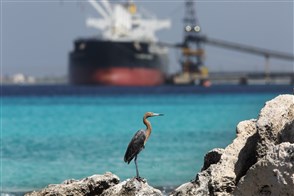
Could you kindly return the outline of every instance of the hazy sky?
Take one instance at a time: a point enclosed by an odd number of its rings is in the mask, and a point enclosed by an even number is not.
[[[95,36],[98,32],[85,26],[85,19],[90,16],[99,16],[87,1],[75,1],[57,0],[53,1],[11,0],[1,0],[1,46],[2,50],[1,57],[2,75],[21,73],[36,76],[66,75],[68,67],[68,53],[73,49],[73,40],[79,37]],[[196,1],[197,14],[203,33],[209,37],[285,52],[293,54],[293,1],[209,1]],[[205,63],[211,71],[263,71],[265,62],[263,57],[226,50],[206,45],[206,59]],[[182,19],[184,15],[184,1],[157,1],[137,0],[137,4],[155,14],[160,18],[170,18],[173,26],[168,30],[161,31],[157,34],[160,40],[172,43],[179,43],[182,39],[183,28]],[[293,62],[270,59],[270,70],[293,71]],[[179,52],[171,50],[170,71],[174,72],[180,69],[177,59]]]

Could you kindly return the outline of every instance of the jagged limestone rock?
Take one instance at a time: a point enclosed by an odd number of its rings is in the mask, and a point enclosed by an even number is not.
[[[201,171],[205,170],[212,164],[216,164],[220,160],[222,155],[224,151],[225,150],[220,148],[216,148],[212,150],[207,153],[204,158],[204,163],[202,168]]]
[[[187,183],[181,186],[171,193],[171,195],[183,196],[186,195],[230,195],[235,188],[235,184],[236,178],[240,178],[248,166],[253,164],[254,160],[252,161],[251,155],[254,154],[255,149],[255,145],[251,145],[256,143],[256,129],[255,120],[249,120],[240,122],[237,127],[237,138],[228,146],[223,150],[219,149],[218,153],[214,150],[210,151],[205,157],[203,170],[197,174],[195,181]],[[215,154],[217,156],[211,156],[211,153]]]
[[[140,181],[135,178],[133,178],[122,182],[108,189],[104,192],[103,191],[102,196],[162,196],[162,195],[161,191],[150,186],[148,184],[146,181]]]
[[[267,154],[249,169],[244,177],[242,177],[237,186],[233,194],[234,195],[246,196],[271,195],[294,195],[294,145],[287,142],[275,146],[269,150]]]
[[[115,175],[109,172],[108,172],[103,175],[95,175],[79,180],[69,179],[71,180],[66,180],[60,184],[55,184],[49,185],[45,188],[41,190],[28,193],[24,196],[86,196],[99,196],[97,195],[106,196],[162,196],[161,191],[150,186],[148,184],[146,181],[140,181],[135,178],[129,179],[119,183],[119,178]]]
[[[119,178],[115,175],[109,172],[108,172],[103,175],[95,175],[79,180],[67,180],[65,181],[61,184],[55,184],[49,185],[45,188],[39,191],[35,191],[30,193],[28,193],[24,196],[71,196],[69,195],[76,196],[84,196],[86,195],[91,196],[100,195],[102,192],[110,187],[115,185],[119,183]]]
[[[257,121],[258,132],[260,139],[258,143],[258,147],[257,152],[259,158],[263,157],[266,153],[268,148],[272,148],[273,146],[283,142],[287,142],[294,143],[294,95],[280,95],[274,99],[267,102],[260,112],[259,117]]]

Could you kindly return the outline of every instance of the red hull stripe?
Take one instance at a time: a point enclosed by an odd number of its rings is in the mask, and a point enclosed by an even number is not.
[[[95,83],[106,85],[125,86],[150,86],[159,85],[163,83],[164,81],[164,77],[161,71],[157,69],[139,68],[106,68],[104,69],[99,69],[95,70],[92,76],[92,80],[94,84]]]

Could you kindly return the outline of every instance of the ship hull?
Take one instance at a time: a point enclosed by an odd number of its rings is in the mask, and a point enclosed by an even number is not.
[[[137,68],[119,67],[112,67],[108,68],[94,68],[93,70],[85,69],[76,69],[71,71],[72,77],[72,84],[91,84],[121,86],[151,86],[160,85],[164,83],[164,77],[160,71],[156,69]]]
[[[115,42],[92,39],[84,39],[75,41],[75,47],[74,51],[70,53],[69,68],[69,80],[71,84],[92,84],[103,85],[126,86],[152,86],[159,85],[164,83],[167,75],[167,49],[158,45],[153,43],[123,42]]]

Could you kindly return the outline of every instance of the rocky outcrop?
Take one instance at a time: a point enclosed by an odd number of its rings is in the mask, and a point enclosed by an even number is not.
[[[261,110],[257,120],[254,119],[241,122],[237,125],[237,136],[233,143],[224,149],[216,149],[211,151],[205,156],[204,165],[201,172],[197,174],[196,179],[181,186],[171,193],[171,195],[265,195],[294,195],[294,140],[294,95],[281,95],[266,103],[263,109]]]
[[[190,182],[183,185],[176,189],[171,195],[211,195],[230,195],[235,187],[235,183],[236,179],[241,177],[244,173],[256,160],[254,154],[252,154],[256,149],[256,142],[258,137],[256,131],[255,120],[247,120],[249,121],[244,121],[238,124],[237,129],[237,138],[227,147],[223,150],[215,149],[209,152],[205,157],[204,166],[201,172],[197,174],[195,181]],[[214,156],[210,156],[211,153],[218,154]],[[209,160],[211,157],[213,160]]]
[[[110,188],[103,192],[102,196],[162,196],[162,195],[161,191],[150,186],[148,184],[146,181],[140,181],[135,178],[131,178],[133,179],[129,179]]]
[[[39,191],[35,191],[27,194],[24,196],[71,196],[95,196],[99,195],[106,196],[133,196],[137,195],[142,196],[162,196],[161,191],[150,186],[149,186],[147,182],[143,180],[138,180],[135,178],[129,179],[120,183],[119,182],[119,178],[115,175],[109,172],[108,172],[103,175],[95,175],[79,180],[67,180],[60,184],[54,184],[47,187]]]
[[[39,191],[35,191],[30,193],[28,193],[24,196],[57,196],[55,195],[62,196],[70,196],[68,195],[77,196],[84,196],[86,195],[91,196],[98,195],[102,194],[102,192],[110,187],[115,185],[119,183],[119,178],[115,175],[109,172],[108,172],[103,175],[95,175],[79,180],[67,180],[65,181],[61,184],[56,184],[50,185],[47,187]]]
[[[282,143],[268,150],[268,153],[249,169],[244,177],[242,177],[232,195],[248,196],[246,195],[294,195],[294,144],[286,143]]]
[[[260,139],[258,143],[258,150],[257,148],[258,157],[260,158],[264,156],[269,148],[273,148],[273,146],[283,142],[287,142],[294,143],[294,121],[293,123],[294,115],[294,95],[283,95],[276,98],[266,103],[265,107],[261,111],[256,125],[258,129],[258,134],[260,135]]]

